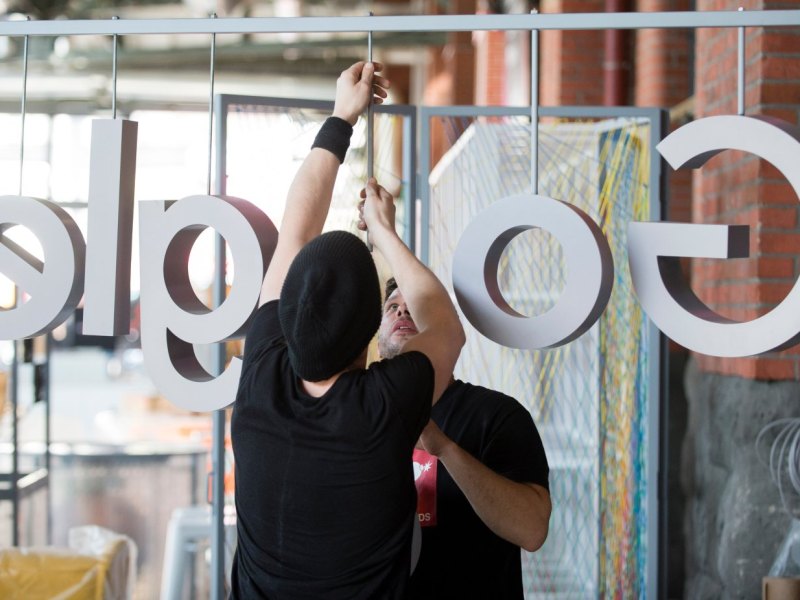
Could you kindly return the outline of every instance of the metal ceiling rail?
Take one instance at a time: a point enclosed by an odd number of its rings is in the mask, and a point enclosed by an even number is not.
[[[345,32],[431,32],[497,30],[605,30],[614,29],[791,26],[800,25],[800,10],[770,10],[766,11],[700,11],[668,12],[475,15],[311,17],[221,18],[171,19],[6,21],[0,22],[0,35],[11,36],[117,35],[148,34],[211,34]]]

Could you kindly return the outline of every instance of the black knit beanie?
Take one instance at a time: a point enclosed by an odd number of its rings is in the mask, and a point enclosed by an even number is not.
[[[304,246],[291,264],[282,287],[279,303],[279,320],[288,348],[290,362],[296,374],[307,382],[324,380],[345,369],[362,353],[379,327],[381,316],[381,297],[380,286],[374,262],[365,244],[353,234],[342,231],[333,231],[321,235]]]

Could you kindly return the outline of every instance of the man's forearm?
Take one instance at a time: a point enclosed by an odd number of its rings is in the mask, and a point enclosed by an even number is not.
[[[330,151],[320,148],[313,148],[305,159],[290,187],[287,197],[287,203],[280,230],[292,233],[299,236],[307,242],[320,235],[329,211],[334,187],[340,165],[338,158]]]
[[[320,148],[313,148],[303,162],[290,187],[284,214],[281,224],[277,246],[262,286],[260,305],[278,297],[288,268],[295,256],[306,243],[320,234],[328,214],[335,182],[340,164],[338,158],[330,151]]]
[[[424,331],[434,324],[441,325],[445,322],[451,323],[461,332],[460,322],[446,290],[437,277],[414,256],[394,231],[380,230],[373,234],[373,240],[387,261],[414,319],[415,324],[420,331]]]
[[[551,508],[550,496],[545,488],[532,484],[518,483],[498,474],[463,449],[451,440],[442,450],[438,457],[482,521],[498,536],[529,551],[536,551],[544,542],[548,533]]]
[[[373,74],[378,65],[358,62],[342,73],[337,81],[337,90],[332,117],[325,122],[316,137],[312,149],[298,171],[289,190],[284,216],[280,228],[277,246],[267,271],[261,290],[260,304],[279,297],[282,285],[290,265],[296,255],[306,243],[320,234],[328,214],[337,172],[348,148],[353,126],[375,92],[380,99],[386,96],[387,81],[379,77],[374,79]]]

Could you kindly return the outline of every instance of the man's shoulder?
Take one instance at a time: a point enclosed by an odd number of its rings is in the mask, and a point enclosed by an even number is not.
[[[432,363],[424,353],[413,351],[399,354],[391,359],[384,359],[371,363],[364,373],[364,386],[374,386],[395,404],[414,404],[426,403],[429,408],[433,391],[435,373]]]
[[[448,402],[440,407],[442,400],[434,406],[433,417],[443,432],[484,464],[496,472],[512,480],[539,482],[543,480],[535,466],[542,454],[539,434],[531,414],[526,407],[512,397],[499,391],[461,381],[455,381],[452,385]]]
[[[237,396],[237,405],[243,392],[254,390],[260,399],[266,389],[273,389],[283,385],[282,381],[293,381],[294,377],[289,358],[289,352],[278,321],[277,308],[278,301],[271,301],[258,308],[254,314],[245,339],[242,368],[239,380],[239,392]]]
[[[244,352],[245,362],[261,355],[265,349],[272,347],[285,348],[285,339],[280,325],[278,313],[278,300],[273,300],[262,305],[252,314],[245,339]]]
[[[411,373],[418,372],[433,377],[433,366],[430,360],[424,353],[417,351],[412,351],[399,354],[392,358],[385,358],[371,363],[366,370],[367,373],[374,374],[378,374],[397,373],[402,376],[407,376]]]
[[[503,429],[511,422],[532,422],[531,415],[527,408],[514,398],[502,392],[482,386],[459,380],[455,380],[447,389],[440,400],[433,407],[432,414],[439,425],[455,426],[460,423],[465,427],[472,427],[496,429]]]
[[[524,406],[515,398],[500,391],[456,379],[446,390],[445,394],[459,400],[461,402],[467,402],[490,406],[497,408],[498,410],[503,408],[512,410],[518,407],[526,411]]]

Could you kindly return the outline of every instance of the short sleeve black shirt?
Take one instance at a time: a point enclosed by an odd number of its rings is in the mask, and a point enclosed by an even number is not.
[[[427,599],[438,600],[472,598],[510,599],[521,600],[523,596],[520,548],[495,535],[480,519],[443,465],[438,463],[436,484],[436,526],[422,526],[422,545],[420,557],[412,578],[409,597],[416,600]],[[516,400],[499,392],[455,380],[434,407],[431,416],[444,433],[461,447],[494,471],[514,481],[538,484],[548,489],[549,468],[541,438],[529,412]]]
[[[344,372],[323,396],[316,398],[305,393],[290,364],[274,300],[257,310],[246,339],[243,367],[231,424],[235,466],[238,545],[232,572],[232,597],[245,599],[268,598],[404,598],[410,569],[411,539],[415,500],[411,455],[418,436],[429,419],[434,377],[432,364],[423,353],[411,352],[371,365],[369,369]]]

